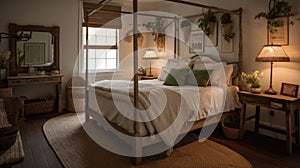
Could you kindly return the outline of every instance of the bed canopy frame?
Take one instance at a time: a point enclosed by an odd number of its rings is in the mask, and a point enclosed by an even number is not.
[[[151,14],[138,13],[138,0],[132,0],[132,8],[133,6],[132,12],[124,11],[118,11],[103,9],[102,8],[109,4],[112,0],[101,0],[93,9],[89,11],[85,11],[84,16],[85,21],[86,25],[86,45],[88,46],[88,37],[89,17],[94,13],[100,10],[106,12],[118,12],[124,14],[132,14],[133,16],[133,63],[134,75],[133,80],[134,86],[133,84],[134,94],[134,106],[137,107],[138,103],[138,94],[139,90],[138,79],[138,40],[137,16],[140,15],[157,16],[159,15]],[[216,12],[225,13],[229,13],[238,16],[238,32],[239,30],[238,39],[239,44],[238,49],[238,60],[237,64],[238,66],[237,70],[238,76],[241,72],[243,61],[242,57],[243,55],[242,32],[242,7],[237,10],[229,10],[213,6],[209,6],[202,4],[180,0],[162,0],[166,1],[180,4],[212,10]],[[89,80],[88,67],[88,47],[86,49],[86,65],[85,77],[86,81],[85,85],[86,105],[86,122],[90,119],[87,113],[88,109],[88,104],[89,100],[88,91]],[[174,57],[177,51],[176,49],[177,45],[176,34],[179,24],[175,24],[175,28],[174,51]],[[139,130],[139,126],[138,122],[134,122],[135,134],[138,134],[137,130]],[[135,164],[141,164],[141,157],[136,157],[134,161]],[[136,118],[136,111],[134,111],[135,116]],[[172,19],[178,19],[177,17]],[[200,126],[195,128],[201,128]]]

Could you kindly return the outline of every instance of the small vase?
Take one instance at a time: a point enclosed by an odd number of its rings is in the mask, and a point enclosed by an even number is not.
[[[258,88],[251,88],[251,92],[256,94],[260,94],[261,92],[261,88],[260,87]]]
[[[251,92],[252,84],[250,83],[246,83],[246,87],[245,88],[247,92]]]

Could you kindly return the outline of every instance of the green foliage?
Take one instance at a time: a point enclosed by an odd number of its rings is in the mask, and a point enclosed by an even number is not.
[[[167,20],[166,20],[161,17],[158,16],[156,17],[154,22],[149,22],[143,25],[145,26],[147,30],[152,32],[152,35],[155,35],[155,33],[163,33],[164,35],[165,31],[165,29],[173,22],[169,22],[168,24]]]
[[[11,52],[9,51],[0,51],[0,68],[3,69],[7,69],[8,66],[11,60],[10,56]]]
[[[45,69],[45,67],[39,66],[41,67],[37,67],[37,71],[44,71]]]
[[[235,36],[235,33],[231,32],[229,33],[228,33],[224,35],[224,38],[229,44],[230,40],[231,39]]]
[[[180,26],[181,24],[181,28],[188,26],[192,25],[191,24],[191,22],[190,21],[185,19],[186,20],[181,21]]]
[[[221,24],[227,24],[232,23],[231,17],[230,13],[224,13],[221,17]]]
[[[259,12],[255,17],[255,19],[265,18],[268,19],[273,19],[281,17],[294,16],[294,13],[292,11],[292,6],[290,6],[288,2],[284,0],[269,0],[269,10],[266,14],[266,12]]]
[[[202,29],[207,36],[209,36],[211,32],[210,31],[209,23],[211,22],[214,23],[217,21],[215,14],[209,10],[208,12],[202,14],[204,15],[198,19],[198,27]]]
[[[262,77],[263,77],[263,73],[259,71],[255,71],[251,73],[246,74],[248,73],[246,73],[242,72],[241,77],[242,80],[247,83],[251,83],[251,87],[255,88],[259,88],[260,86],[259,82]]]

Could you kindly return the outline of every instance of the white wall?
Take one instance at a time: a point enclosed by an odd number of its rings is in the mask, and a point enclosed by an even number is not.
[[[74,63],[78,53],[78,26],[79,22],[78,15],[78,0],[0,0],[0,32],[8,32],[8,23],[45,25],[46,26],[58,25],[61,29],[60,46],[60,61],[61,71],[64,76],[64,84],[71,77]],[[225,0],[202,0],[201,3],[234,10],[243,7],[243,59],[244,65],[242,69],[246,72],[250,72],[254,70],[260,70],[264,72],[264,78],[260,81],[263,89],[268,88],[269,83],[270,63],[263,63],[255,62],[255,58],[262,47],[266,43],[267,39],[266,20],[255,20],[254,17],[258,12],[266,11],[268,5],[267,1],[255,0]],[[273,87],[279,92],[282,82],[287,82],[296,84],[300,84],[300,68],[299,64],[300,60],[300,21],[295,19],[300,17],[299,14],[291,19],[295,20],[295,26],[290,26],[290,34],[289,45],[283,47],[291,59],[291,62],[285,63],[274,63]],[[161,11],[169,12],[182,15],[188,15],[201,13],[201,9],[184,5],[179,5],[180,10],[172,5],[164,7]],[[266,112],[262,117],[263,121],[276,125],[280,127],[284,126],[284,116],[275,114],[275,117],[270,118]],[[289,0],[293,7],[294,11],[300,11],[300,3],[296,0]],[[1,49],[7,48],[7,43],[3,40],[1,43]],[[199,0],[193,0],[198,4]],[[131,49],[131,45],[126,45]],[[277,136],[275,134],[270,135]]]
[[[255,59],[261,49],[267,42],[267,29],[266,20],[255,20],[254,17],[258,12],[267,11],[268,5],[268,1],[254,0],[227,0],[226,2],[222,0],[203,0],[200,2],[196,0],[192,0],[196,3],[200,3],[232,10],[241,7],[243,8],[243,65],[242,70],[245,72],[250,72],[254,70],[258,70],[263,71],[264,75],[263,79],[261,81],[262,89],[266,89],[269,87],[270,63],[255,62]],[[273,87],[276,91],[280,92],[281,83],[284,82],[296,84],[300,85],[300,21],[296,18],[300,18],[299,14],[294,17],[289,18],[295,22],[295,25],[289,27],[289,45],[283,47],[288,55],[291,59],[291,62],[281,63],[274,63],[273,76]],[[275,113],[274,117],[269,116],[268,111],[264,110],[261,114],[261,120],[266,123],[271,124],[276,127],[285,127],[285,117],[283,113]],[[179,11],[173,4],[166,9],[170,12],[177,13],[182,15],[195,14],[203,12],[198,8],[184,6],[185,8],[181,7]],[[292,6],[294,12],[300,11],[300,3],[296,0],[288,0]],[[267,131],[263,131],[265,134],[282,139],[286,139],[281,135]],[[253,129],[253,122],[248,124],[249,129]],[[254,111],[254,108],[249,107],[249,111]]]
[[[79,16],[78,12],[79,6],[79,0],[0,0],[0,32],[8,32],[8,23],[15,23],[21,25],[29,25],[56,26],[60,26],[60,69],[62,74],[64,75],[63,80],[63,85],[64,87],[67,81],[71,78],[75,61],[78,54],[78,30]],[[36,87],[25,87],[25,89],[18,87],[14,92],[20,95],[25,95],[30,97],[39,96],[44,96],[51,93],[54,89],[45,89],[41,85]],[[1,50],[8,50],[8,40],[2,40],[0,47]],[[63,100],[65,101],[65,90],[63,86]]]

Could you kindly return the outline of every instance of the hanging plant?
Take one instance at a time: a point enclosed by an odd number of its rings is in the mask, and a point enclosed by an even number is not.
[[[294,14],[292,11],[292,6],[290,6],[288,2],[284,0],[269,0],[269,11],[267,12],[260,12],[255,16],[255,20],[256,19],[264,18],[268,20],[268,24],[277,25],[281,23],[276,23],[276,19],[275,21],[274,19],[282,17],[285,17],[294,16]],[[289,23],[293,25],[295,23],[292,21]]]
[[[166,28],[173,22],[169,22],[169,23],[164,19],[163,18],[158,16],[159,17],[156,17],[154,22],[149,22],[143,25],[144,26],[145,26],[147,30],[152,32],[153,39],[156,43],[158,50],[161,51],[164,49],[165,43],[165,32]]]
[[[232,39],[234,37],[235,33],[232,32],[233,27],[233,23],[231,19],[231,15],[229,13],[225,13],[221,16],[222,32],[223,37],[229,44],[231,38]]]
[[[198,19],[198,27],[202,29],[207,36],[209,36],[209,35],[214,33],[214,29],[217,19],[214,13],[209,10],[208,12],[202,14],[204,15]]]

